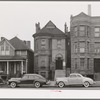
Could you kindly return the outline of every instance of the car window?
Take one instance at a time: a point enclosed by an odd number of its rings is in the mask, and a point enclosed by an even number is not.
[[[70,78],[76,78],[78,76],[74,75],[70,75]]]
[[[29,79],[34,79],[36,77],[33,75],[29,75]]]
[[[39,76],[35,76],[35,79],[40,79],[40,77]]]
[[[77,77],[82,77],[79,75],[77,75]]]
[[[29,77],[28,75],[25,75],[21,78],[26,79],[30,78]]]

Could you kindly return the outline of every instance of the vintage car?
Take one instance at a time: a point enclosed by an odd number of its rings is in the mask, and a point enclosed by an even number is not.
[[[88,87],[93,84],[95,83],[91,78],[85,77],[78,73],[73,73],[68,76],[70,77],[60,77],[55,79],[56,83],[57,86],[62,87],[69,85],[83,85],[84,87]]]
[[[37,88],[38,88],[43,85],[47,83],[47,80],[42,76],[38,74],[25,74],[20,78],[12,78],[8,80],[7,84],[11,86],[10,87],[14,88],[19,85],[24,84],[28,84],[26,85],[31,84],[32,84]]]

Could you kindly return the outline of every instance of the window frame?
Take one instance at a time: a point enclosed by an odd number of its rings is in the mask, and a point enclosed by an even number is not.
[[[79,27],[79,36],[81,37],[85,37],[86,35],[86,26],[84,25],[80,25]],[[84,27],[84,29],[80,29],[82,27]],[[83,33],[84,33],[84,34],[83,35]]]
[[[84,69],[85,63],[85,58],[80,58],[80,65],[81,69]]]
[[[94,37],[100,37],[100,27],[95,27],[94,30]],[[99,29],[97,32],[96,29]]]

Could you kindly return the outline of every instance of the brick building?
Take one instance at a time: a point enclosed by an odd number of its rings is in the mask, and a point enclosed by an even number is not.
[[[74,62],[72,63],[71,64],[71,72],[78,72],[84,75],[92,78],[96,80],[100,80],[100,16],[91,16],[91,13],[89,13],[89,15],[86,14],[82,12],[82,13],[79,14],[75,16],[71,16],[70,26],[71,40],[71,62]]]
[[[11,40],[8,40],[5,38],[3,36],[0,42],[0,74],[3,75],[1,76],[6,75],[10,77],[18,77],[24,73],[32,73],[33,71],[33,67],[34,67],[33,63],[34,59],[32,58],[34,58],[34,54],[32,50],[30,48],[30,41],[23,41],[21,40],[17,37],[12,38]]]
[[[66,33],[62,32],[61,30],[56,27],[52,21],[49,21],[41,30],[40,27],[40,23],[36,24],[36,33],[33,35],[34,39],[34,69],[35,73],[36,73],[40,74],[49,79],[53,79],[58,76],[60,77],[61,76],[66,76],[67,70],[66,66],[67,58],[66,42],[67,34],[68,33],[66,30]],[[66,24],[65,26],[66,27],[65,29],[67,30]]]

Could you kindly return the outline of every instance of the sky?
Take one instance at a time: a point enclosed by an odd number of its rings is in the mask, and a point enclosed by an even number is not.
[[[34,51],[34,40],[32,36],[36,31],[35,23],[36,23],[40,22],[40,26],[41,28],[45,26],[50,20],[61,30],[64,31],[64,25],[66,21],[69,30],[70,32],[70,16],[73,15],[73,16],[77,15],[82,12],[86,13],[87,15],[88,9],[88,5],[91,4],[91,12],[92,16],[100,16],[100,2],[81,2],[63,1],[0,1],[0,37],[4,37],[8,39],[8,40],[16,36],[22,40],[30,40],[31,42],[31,47]]]

